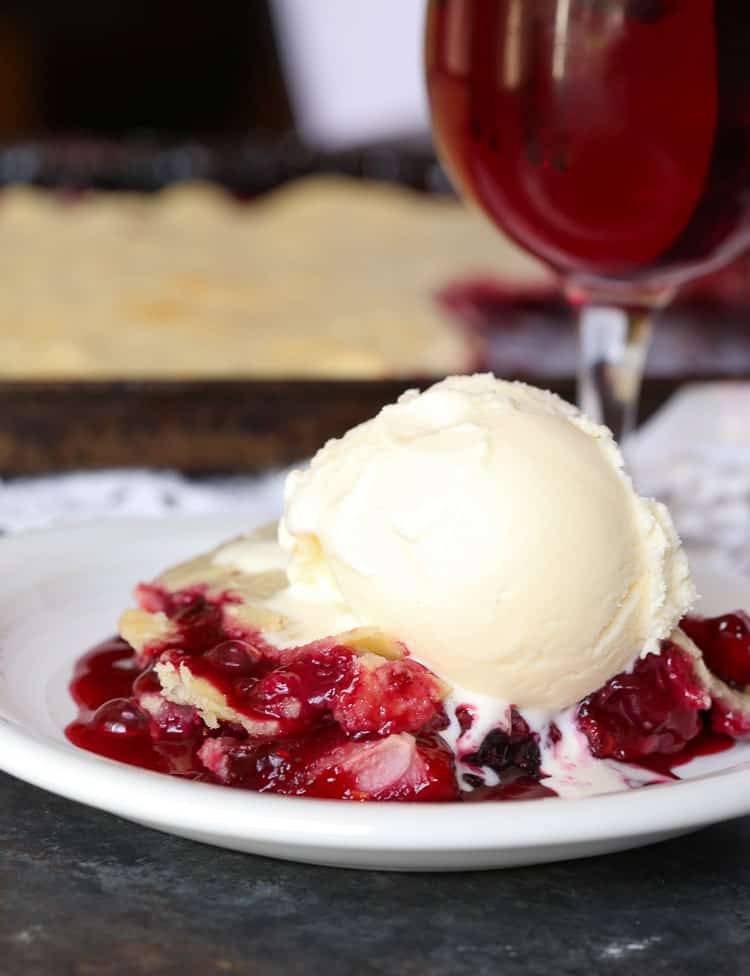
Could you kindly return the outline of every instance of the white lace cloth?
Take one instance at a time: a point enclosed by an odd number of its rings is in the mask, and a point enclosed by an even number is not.
[[[667,502],[679,531],[688,546],[705,550],[706,555],[726,566],[750,574],[750,382],[724,382],[687,386],[677,394],[631,439],[626,452],[640,491]]]
[[[157,517],[172,514],[200,514],[236,512],[246,517],[249,526],[277,517],[281,511],[283,482],[286,472],[273,472],[259,477],[243,476],[192,480],[174,472],[127,469],[74,473],[0,481],[0,533],[40,527],[55,523],[114,517],[142,516]]]
[[[750,382],[691,385],[679,393],[628,443],[627,454],[640,491],[667,501],[686,544],[700,549],[717,562],[750,573]],[[176,473],[139,470],[116,470],[0,481],[0,531],[10,532],[65,521],[128,516],[158,516],[177,513],[237,512],[245,517],[249,526],[277,517],[281,509],[284,471],[258,477],[242,476],[201,480],[188,479]]]

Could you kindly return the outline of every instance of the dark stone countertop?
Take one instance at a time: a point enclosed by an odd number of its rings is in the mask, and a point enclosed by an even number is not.
[[[750,818],[734,821],[654,847],[589,860],[502,871],[455,874],[395,874],[316,868],[219,850],[142,828],[0,776],[0,975],[5,976],[108,976],[242,974],[257,976],[375,976],[380,973],[401,976],[550,976],[629,973],[731,976],[750,972]]]

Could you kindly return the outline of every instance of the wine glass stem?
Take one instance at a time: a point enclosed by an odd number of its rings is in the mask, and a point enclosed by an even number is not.
[[[578,320],[579,338],[578,404],[592,419],[609,427],[618,441],[623,440],[635,427],[642,378],[651,335],[651,312],[642,308],[628,309],[592,304],[585,304],[580,307]]]

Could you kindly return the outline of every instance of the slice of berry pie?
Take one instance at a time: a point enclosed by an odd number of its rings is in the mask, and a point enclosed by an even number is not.
[[[404,399],[320,451],[307,470],[289,476],[281,525],[259,530],[173,568],[136,590],[137,606],[122,613],[119,635],[79,660],[71,689],[81,712],[66,732],[73,743],[103,755],[169,774],[263,792],[356,800],[441,801],[573,797],[665,781],[687,760],[750,736],[750,618],[742,610],[709,620],[690,614],[695,595],[685,556],[665,508],[635,493],[610,434],[549,393],[483,376],[454,378]]]
[[[750,696],[745,690],[750,662],[750,618],[741,611],[712,619],[686,616],[673,638],[567,710],[545,719],[450,686],[409,654],[408,646],[375,628],[358,627],[296,644],[302,625],[279,610],[290,594],[278,569],[251,574],[242,569],[243,556],[271,544],[269,531],[224,545],[207,556],[182,565],[136,590],[139,607],[122,614],[119,637],[100,645],[79,661],[72,688],[82,714],[67,730],[72,742],[103,755],[184,777],[279,794],[378,800],[468,800],[513,799],[607,791],[669,778],[675,767],[700,753],[728,747],[733,738],[750,737]]]

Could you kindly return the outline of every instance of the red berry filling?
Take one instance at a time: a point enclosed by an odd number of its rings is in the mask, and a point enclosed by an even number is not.
[[[207,778],[196,758],[197,751],[209,732],[194,709],[169,702],[160,696],[161,686],[153,668],[139,669],[134,652],[124,640],[113,638],[95,647],[78,662],[71,685],[72,696],[79,706],[79,717],[66,728],[67,738],[80,747],[129,764],[191,778]],[[157,711],[149,707],[156,703]]]
[[[100,646],[82,660],[71,687],[82,714],[67,730],[69,738],[81,747],[149,768],[190,775],[257,790],[353,799],[397,800],[402,799],[441,800],[460,798],[452,754],[435,732],[449,724],[442,703],[442,686],[433,674],[412,659],[389,660],[359,655],[350,647],[323,640],[283,651],[244,631],[241,638],[223,613],[227,597],[209,598],[200,586],[171,595],[153,587],[142,587],[138,595],[143,608],[166,614],[174,626],[166,638],[147,646],[147,666],[139,671],[129,646],[117,639]],[[194,708],[165,700],[154,663],[188,669],[192,676],[209,682],[243,720],[243,726],[221,722],[218,729],[209,730]]]
[[[148,642],[142,651],[141,657],[154,658],[168,648],[178,649],[185,655],[203,654],[225,641],[242,640],[248,638],[248,629],[225,611],[241,602],[239,598],[230,592],[208,595],[206,586],[196,585],[172,593],[156,585],[141,584],[135,591],[140,608],[150,613],[164,613],[170,620],[171,628],[167,636]],[[258,634],[253,634],[255,640],[266,654],[274,649]]]
[[[687,617],[682,621],[681,627],[702,651],[705,662],[710,671],[733,688],[741,689],[750,684],[750,616],[743,611],[738,611],[715,618]]]
[[[743,697],[742,692],[750,683],[750,616],[742,610],[713,618],[685,617],[680,626],[700,650],[707,669],[726,686],[701,678],[689,654],[666,641],[660,655],[651,655],[639,661],[631,673],[618,675],[580,704],[578,712],[578,724],[588,737],[593,754],[597,757],[639,761],[651,756],[684,754],[675,760],[678,764],[701,751],[715,752],[729,745],[728,740],[719,743],[706,734],[706,749],[696,751],[695,738],[708,727],[712,733],[736,739],[750,737],[750,697]]]
[[[437,733],[449,725],[442,703],[443,687],[432,673],[409,657],[392,661],[361,653],[329,639],[281,651],[236,622],[227,609],[237,602],[231,594],[211,595],[200,585],[173,594],[154,586],[139,587],[139,602],[146,611],[165,613],[171,625],[166,637],[149,643],[139,662],[130,647],[119,638],[105,642],[80,660],[70,687],[81,714],[65,731],[75,744],[108,757],[156,770],[264,792],[357,800],[513,800],[555,795],[540,779],[540,743],[519,712],[512,707],[510,729],[494,728],[463,762],[474,768],[463,777],[471,792],[459,791],[455,757]],[[703,751],[701,733],[709,720],[713,731],[736,737],[750,735],[750,712],[737,691],[724,696],[712,684],[710,694],[691,655],[673,642],[664,642],[661,653],[640,659],[631,672],[617,675],[578,705],[577,721],[596,757],[663,765],[672,764],[719,747],[715,740]],[[750,617],[741,611],[715,619],[687,618],[683,628],[702,651],[708,668],[734,690],[750,684]],[[195,707],[166,700],[156,668],[163,665],[206,681],[220,692],[239,720],[210,729]],[[469,705],[456,708],[459,727],[466,734],[477,717]],[[501,782],[486,786],[480,770],[493,769]],[[553,723],[547,735],[554,744],[561,736]]]
[[[237,641],[223,644],[202,655],[185,657],[174,651],[167,652],[160,658],[178,668],[184,663],[194,676],[204,678],[223,693],[229,705],[252,723],[274,735],[296,735],[334,722],[350,735],[374,734],[385,735],[402,732],[435,731],[449,724],[442,705],[441,687],[432,674],[412,660],[383,661],[374,668],[368,667],[353,650],[345,646],[316,642],[282,655],[283,664],[263,658],[252,645]],[[228,645],[236,656],[228,667],[224,658]],[[246,648],[244,662],[239,647]]]
[[[713,732],[734,739],[750,739],[750,711],[746,708],[742,710],[735,708],[727,701],[715,699],[710,712],[710,725]]]
[[[577,715],[578,725],[587,737],[593,756],[634,762],[653,754],[676,754],[702,730],[701,712],[709,707],[710,700],[697,678],[690,657],[675,644],[666,641],[660,654],[650,654],[638,660],[632,672],[617,675],[581,703]]]
[[[340,695],[333,712],[334,719],[350,734],[372,733],[388,735],[405,731],[438,731],[447,727],[448,720],[442,705],[442,690],[434,675],[416,662],[408,659],[389,661],[373,669],[360,665],[355,682]]]
[[[452,754],[446,745],[436,736],[416,738],[407,734],[352,739],[339,728],[333,727],[315,734],[265,742],[239,741],[228,737],[208,741],[201,750],[201,759],[217,780],[227,785],[283,794],[361,800],[402,800],[443,801],[459,799]]]
[[[135,660],[132,648],[122,639],[116,637],[103,642],[81,657],[76,664],[70,689],[75,702],[80,708],[94,711],[104,702],[116,698],[124,698],[130,695],[134,680],[138,679],[141,672]]]

